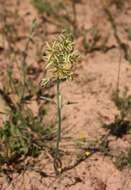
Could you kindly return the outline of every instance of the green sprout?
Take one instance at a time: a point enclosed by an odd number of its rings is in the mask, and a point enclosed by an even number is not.
[[[60,164],[59,151],[59,147],[61,139],[61,111],[62,107],[61,102],[61,97],[60,84],[62,80],[73,79],[73,66],[74,64],[77,60],[78,56],[76,52],[74,50],[74,44],[72,36],[69,32],[65,31],[63,31],[53,42],[49,43],[47,43],[46,60],[47,63],[46,67],[47,73],[49,76],[48,78],[44,78],[42,81],[42,86],[44,86],[48,84],[52,79],[56,81],[56,87],[57,85],[56,94],[57,100],[56,98],[57,110],[57,120],[58,124],[57,137],[56,147],[55,158],[54,167],[57,172],[61,169],[59,168]]]

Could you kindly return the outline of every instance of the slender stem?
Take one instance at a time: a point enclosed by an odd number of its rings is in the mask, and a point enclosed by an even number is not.
[[[74,34],[76,35],[77,21],[77,17],[76,6],[75,1],[72,1],[72,4],[73,16],[74,17],[73,20]]]
[[[21,64],[22,64],[21,68],[22,70],[22,74],[23,82],[22,80],[23,86],[21,98],[21,101],[24,97],[27,84],[26,80],[27,80],[26,76],[27,72],[27,63],[26,62],[28,54],[27,54],[29,47],[30,43],[32,40],[33,34],[36,27],[35,25],[35,21],[33,21],[29,34],[28,38],[27,39],[27,43],[26,41],[25,47],[23,51],[23,55]]]
[[[120,86],[120,77],[121,71],[121,67],[122,59],[121,61],[122,57],[122,53],[120,48],[120,56],[118,65],[118,69],[117,80],[117,88],[116,86],[117,90],[116,88],[117,98],[119,97],[119,92],[120,88],[119,90]]]
[[[61,139],[61,100],[60,85],[60,80],[61,79],[57,78],[57,121],[58,123],[57,136],[56,151],[56,155],[58,158],[59,150],[59,146]]]

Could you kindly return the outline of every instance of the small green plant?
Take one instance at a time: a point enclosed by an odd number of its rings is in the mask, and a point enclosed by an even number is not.
[[[74,45],[72,35],[67,32],[68,31],[64,31],[52,42],[47,44],[46,60],[47,64],[46,69],[49,76],[48,78],[42,80],[42,86],[45,85],[43,86],[47,85],[48,82],[52,80],[52,79],[56,81],[56,87],[57,85],[56,93],[57,101],[56,99],[57,105],[57,121],[58,125],[57,136],[56,150],[55,154],[54,167],[57,173],[59,172],[58,163],[60,163],[59,152],[59,146],[61,139],[61,111],[62,107],[61,102],[62,96],[61,98],[60,84],[62,80],[72,79],[73,77],[73,65],[76,61],[78,57],[74,50]]]
[[[119,111],[119,115],[116,115],[115,120],[114,122],[108,125],[104,125],[104,127],[109,129],[111,134],[112,134],[118,137],[122,137],[123,135],[128,133],[131,129],[131,123],[130,119],[131,109],[131,96],[127,94],[127,90],[125,88],[125,90],[122,95],[121,95],[117,93],[116,92],[113,96],[113,100]]]
[[[83,37],[83,46],[86,52],[91,52],[97,45],[97,43],[100,39],[100,35],[98,29],[95,27],[93,27],[89,29],[85,31],[84,30]],[[90,38],[88,40],[87,38],[87,34],[89,34]]]
[[[113,123],[106,125],[104,125],[104,129],[105,128],[109,129],[111,134],[117,137],[121,137],[126,134],[128,133],[128,132],[131,128],[131,123],[128,121],[126,121],[121,118],[117,116],[116,115],[115,120]]]
[[[7,58],[9,63],[6,70],[4,78],[0,90],[0,95],[7,105],[8,109],[6,115],[8,116],[3,121],[2,125],[0,129],[0,164],[9,163],[15,163],[18,159],[19,161],[24,157],[26,160],[27,156],[37,156],[43,149],[47,148],[48,144],[54,137],[54,131],[49,125],[45,127],[43,120],[44,111],[42,102],[38,103],[40,88],[35,80],[33,80],[31,75],[28,70],[34,69],[33,65],[29,66],[27,58],[28,58],[29,50],[36,32],[37,24],[34,19],[30,28],[29,34],[27,34],[27,38],[25,40],[25,46],[21,49],[15,49],[15,41],[12,41],[12,31],[9,27],[5,28],[5,26],[8,24],[6,20],[3,26],[3,28],[7,30],[3,33],[4,37],[4,40],[7,40],[9,47],[9,52]],[[37,113],[33,113],[32,105],[30,109],[28,104],[32,103],[32,97],[34,97],[35,104],[39,105]],[[37,78],[35,71],[34,71],[33,75]],[[19,32],[18,34],[20,39]]]
[[[79,1],[71,0],[67,1],[59,0],[54,1],[48,0],[31,0],[32,5],[37,9],[38,13],[42,16],[43,20],[49,24],[50,23],[55,25],[59,28],[57,29],[60,30],[60,28],[71,28],[75,36],[76,33],[77,35],[77,18],[76,3],[79,3]]]
[[[49,16],[53,11],[51,4],[47,1],[43,0],[31,0],[32,5],[41,13],[47,13]]]
[[[129,95],[128,94],[128,90],[126,87],[122,94],[118,93],[120,94],[113,94],[113,97],[112,98],[115,104],[120,111],[122,119],[123,117],[123,119],[128,115],[126,114],[130,113],[131,109],[131,96]]]
[[[131,148],[129,148],[127,152],[127,154],[126,154],[123,152],[119,153],[121,154],[117,156],[114,163],[119,170],[121,170],[125,168],[126,167],[131,168]]]
[[[101,51],[105,53],[110,50],[116,47],[114,45],[110,46],[106,45],[108,44],[108,41],[110,36],[109,34],[104,38],[103,39],[100,33],[100,32],[96,26],[94,26],[86,30],[83,30],[82,34],[83,36],[82,44],[84,49],[85,53],[91,53],[95,51]]]
[[[49,127],[44,127],[39,116],[34,116],[31,110],[26,108],[27,109],[22,110],[22,112],[17,110],[16,112],[10,112],[10,116],[9,120],[6,121],[0,129],[0,144],[1,142],[0,151],[0,163],[6,163],[15,162],[23,156],[37,156],[43,148],[47,146],[47,141],[53,137],[53,134]]]

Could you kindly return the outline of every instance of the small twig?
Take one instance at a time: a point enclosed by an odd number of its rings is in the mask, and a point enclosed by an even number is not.
[[[61,173],[63,173],[72,169],[76,167],[81,163],[94,154],[93,153],[93,152],[88,156],[85,155],[78,160],[73,164],[69,166],[62,168]]]
[[[128,61],[129,61],[128,48],[129,48],[128,45],[122,42],[118,34],[118,33],[115,21],[109,9],[108,8],[104,8],[104,10],[106,14],[107,15],[110,22],[113,30],[114,36],[121,50],[122,49],[123,50],[125,59]]]
[[[108,52],[108,51],[113,49],[117,47],[116,45],[106,46],[101,45],[99,46],[92,47],[87,50],[86,49],[86,53],[91,53],[97,51],[101,51],[105,53]]]
[[[52,103],[56,104],[56,102],[50,98],[45,96],[40,96],[39,98],[42,100],[48,101]]]
[[[118,71],[117,80],[117,84],[116,88],[117,98],[119,97],[119,92],[120,88],[119,90],[120,86],[120,79],[121,71],[122,57],[122,53],[120,49],[120,55],[118,65]]]

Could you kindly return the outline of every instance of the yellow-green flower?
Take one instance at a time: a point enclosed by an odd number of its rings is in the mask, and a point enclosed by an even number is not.
[[[46,54],[45,58],[47,63],[46,68],[49,74],[50,72],[49,78],[62,79],[71,79],[73,75],[73,70],[72,72],[74,62],[76,61],[78,56],[74,50],[74,46],[73,39],[70,33],[67,33],[67,31],[63,31],[53,42],[49,43],[47,43],[47,47]],[[45,83],[45,78],[44,81]]]

